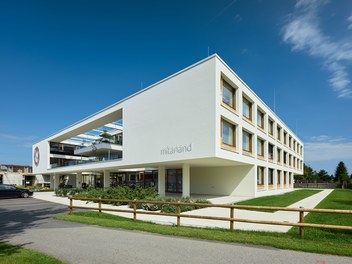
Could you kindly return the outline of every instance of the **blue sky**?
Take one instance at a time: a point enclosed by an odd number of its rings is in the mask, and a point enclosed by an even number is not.
[[[316,169],[324,169],[332,173],[341,159],[352,173],[352,4],[351,0],[327,1],[238,0],[196,1],[0,1],[0,89],[1,93],[0,130],[0,163],[31,164],[31,144],[149,85],[206,57],[210,53],[217,53],[272,109],[274,104],[274,90],[276,94],[276,112],[289,127],[305,142],[306,162]]]

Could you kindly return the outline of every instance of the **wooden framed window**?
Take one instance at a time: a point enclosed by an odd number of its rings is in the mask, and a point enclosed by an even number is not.
[[[264,188],[264,182],[265,172],[265,168],[260,166],[258,166],[257,169],[257,188],[263,190]]]
[[[268,182],[269,188],[270,188],[274,187],[272,186],[274,183],[274,169],[270,168],[268,170]]]
[[[252,153],[252,137],[253,135],[249,133],[248,132],[243,130],[242,135],[242,147],[243,151],[250,153]]]
[[[257,138],[257,155],[260,157],[264,158],[264,140],[263,140],[259,138]]]
[[[269,135],[273,136],[274,134],[274,121],[270,119],[269,118],[268,125],[268,129]]]
[[[280,163],[281,163],[281,149],[277,148],[277,162]]]
[[[279,126],[277,126],[277,140],[280,141],[281,141],[281,127]]]
[[[228,122],[223,119],[221,121],[221,139],[222,145],[233,148],[236,148],[236,127],[235,125]]]
[[[292,148],[292,138],[293,137],[289,136],[289,148]]]
[[[287,152],[285,151],[284,150],[283,159],[284,164],[287,164]]]
[[[242,103],[243,116],[247,119],[251,121],[252,121],[252,102],[250,102],[247,98],[243,96]]]
[[[268,146],[268,156],[269,160],[273,160],[274,156],[274,145],[273,145],[269,143]]]
[[[222,101],[225,105],[230,107],[235,110],[236,108],[236,89],[234,88],[228,83],[224,80],[222,78]]]
[[[258,110],[257,113],[257,126],[261,128],[262,129],[264,129],[264,117],[265,115],[262,111]]]

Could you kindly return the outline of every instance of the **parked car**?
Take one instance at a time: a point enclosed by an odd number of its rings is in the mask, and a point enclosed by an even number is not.
[[[18,197],[27,198],[31,196],[33,196],[33,192],[27,189],[19,188],[16,187],[12,185],[4,184],[0,184],[0,198],[16,198]]]

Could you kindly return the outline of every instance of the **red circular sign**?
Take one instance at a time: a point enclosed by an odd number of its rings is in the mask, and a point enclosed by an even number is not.
[[[39,164],[40,158],[40,154],[39,149],[37,146],[34,151],[34,162],[35,166],[38,166]]]

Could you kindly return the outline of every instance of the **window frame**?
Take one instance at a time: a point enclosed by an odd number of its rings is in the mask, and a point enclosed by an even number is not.
[[[252,155],[253,151],[253,134],[252,134],[249,132],[245,130],[242,130],[242,151],[245,151],[243,152],[248,153]],[[245,134],[248,134],[249,138],[249,149],[250,150],[244,149],[243,139]]]
[[[231,150],[236,150],[236,136],[237,126],[234,124],[228,121],[223,118],[221,118],[221,146],[223,147],[233,149]],[[229,125],[232,129],[232,144],[228,144],[223,141],[223,129],[224,123]]]
[[[265,113],[258,108],[257,111],[257,125],[260,129],[264,130],[265,128]],[[261,125],[259,125],[258,121],[258,117],[261,116],[262,123],[262,127]]]
[[[265,155],[265,140],[261,138],[257,137],[257,156],[263,159],[264,159]],[[258,147],[259,143],[261,145],[262,153],[261,155],[258,151]]]
[[[246,120],[252,123],[253,119],[253,102],[251,101],[243,94],[242,97],[242,115],[245,119]],[[248,117],[244,115],[244,111],[243,110],[245,101],[249,102],[248,103],[249,113],[249,117]]]
[[[237,92],[237,88],[236,88],[223,78],[221,78],[221,96],[222,104],[226,107],[232,109],[230,110],[236,111],[237,107],[236,96]],[[224,88],[224,84],[225,84],[229,87],[225,87],[226,89],[231,88],[232,90],[232,96],[233,106],[232,106],[224,101],[223,99],[224,97],[223,98],[224,91],[223,93]]]

